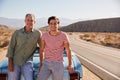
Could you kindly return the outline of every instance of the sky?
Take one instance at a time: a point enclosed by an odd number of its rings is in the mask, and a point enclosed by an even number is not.
[[[16,18],[23,19],[26,13],[30,13],[34,14],[37,18],[47,18],[54,15],[55,16],[63,18],[72,19],[72,20],[77,19],[92,19],[107,18],[116,17],[120,17],[120,0],[0,0],[0,17],[12,18]]]

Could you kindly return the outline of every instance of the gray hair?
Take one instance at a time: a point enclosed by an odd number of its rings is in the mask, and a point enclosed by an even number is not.
[[[28,15],[27,13],[25,17],[26,19],[29,15],[30,16],[34,17],[35,20],[35,15],[30,13],[28,13]]]

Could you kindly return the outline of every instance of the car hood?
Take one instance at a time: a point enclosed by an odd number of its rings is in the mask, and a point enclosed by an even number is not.
[[[6,73],[8,68],[8,59],[6,57],[4,60],[0,62],[0,73]]]

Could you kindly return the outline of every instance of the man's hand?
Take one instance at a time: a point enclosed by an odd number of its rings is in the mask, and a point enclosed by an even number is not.
[[[14,70],[14,65],[12,59],[13,58],[9,58],[8,66],[8,70],[9,72],[13,72]]]
[[[69,72],[69,73],[73,73],[73,67],[72,66],[68,66],[67,68]]]
[[[38,69],[39,73],[40,72],[42,65],[43,64],[41,64]]]

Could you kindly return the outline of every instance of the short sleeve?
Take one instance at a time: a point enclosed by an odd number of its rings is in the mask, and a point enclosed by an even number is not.
[[[43,33],[42,37],[41,35],[41,40],[45,40],[46,34],[47,33]]]
[[[68,43],[69,41],[69,39],[66,33],[64,32],[63,34],[63,38],[64,42]]]
[[[39,47],[40,45],[40,41],[42,34],[40,30],[38,30],[38,40],[37,40]]]

